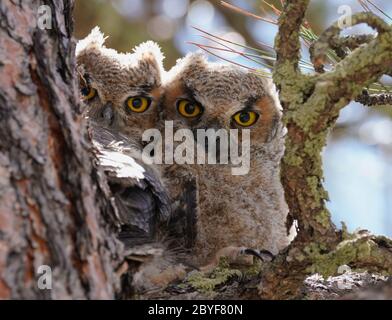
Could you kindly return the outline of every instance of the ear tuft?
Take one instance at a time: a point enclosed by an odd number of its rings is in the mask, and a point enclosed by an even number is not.
[[[132,60],[142,68],[147,68],[151,74],[152,79],[157,82],[161,83],[161,76],[164,72],[163,62],[164,58],[164,55],[160,47],[156,42],[151,41],[147,41],[137,46],[133,49]]]
[[[203,69],[207,67],[208,61],[206,56],[203,52],[199,51],[195,52],[193,52],[189,53],[184,57],[177,60],[176,64],[170,71],[166,73],[165,77],[165,81],[170,81],[174,79],[177,75],[182,73],[187,70],[192,69],[194,70],[199,69]]]
[[[177,60],[177,64],[175,64],[179,66],[182,68],[196,68],[204,66],[206,66],[208,62],[206,55],[202,52],[200,51],[196,51],[198,52],[192,52],[187,54],[184,58]]]
[[[134,48],[133,51],[135,56],[137,60],[146,59],[151,60],[152,63],[155,60],[158,65],[162,66],[162,70],[163,69],[163,65],[164,55],[160,47],[156,42],[151,41],[147,41],[143,43],[142,43]]]
[[[162,82],[162,74],[164,73],[164,69],[163,64],[164,56],[158,44],[152,41],[147,41],[137,46],[133,49],[133,53],[129,57],[131,62],[131,66],[138,69],[140,74],[144,75],[144,79],[147,84],[154,86],[160,86]]]
[[[99,27],[98,26],[93,29],[87,37],[81,40],[77,43],[76,49],[76,53],[77,57],[82,51],[89,49],[98,49],[103,47],[106,39],[103,33],[101,32]]]

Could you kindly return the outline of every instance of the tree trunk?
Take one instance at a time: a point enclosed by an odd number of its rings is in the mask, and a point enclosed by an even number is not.
[[[104,179],[92,164],[85,127],[78,112],[79,108],[75,73],[74,44],[72,40],[73,24],[72,18],[73,0],[47,1],[19,1],[1,0],[0,5],[0,229],[0,299],[84,299],[88,298],[113,299],[120,283],[115,271],[120,261],[122,247],[112,235],[116,225],[116,220]],[[40,289],[38,269],[43,265],[50,266],[52,273],[52,289]],[[42,25],[42,4],[50,7],[51,29],[41,29]]]

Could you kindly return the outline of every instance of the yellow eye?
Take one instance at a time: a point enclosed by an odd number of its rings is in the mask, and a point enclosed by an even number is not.
[[[256,112],[250,111],[240,111],[233,116],[234,121],[239,125],[243,127],[248,127],[254,124],[258,120],[259,116]]]
[[[94,88],[87,86],[88,87],[84,87],[81,89],[81,93],[84,100],[90,100],[94,98],[96,96],[97,92]]]
[[[126,103],[127,107],[132,111],[138,113],[142,113],[146,111],[149,107],[151,104],[151,99],[147,97],[138,96],[136,97],[129,97]]]
[[[195,103],[188,100],[182,99],[177,102],[177,109],[180,114],[184,117],[188,118],[192,118],[196,117],[201,114],[202,114],[203,110],[201,106]]]

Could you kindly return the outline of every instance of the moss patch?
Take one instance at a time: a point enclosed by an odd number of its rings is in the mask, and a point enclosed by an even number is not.
[[[255,260],[254,264],[245,268],[237,267],[239,268],[234,268],[227,263],[226,259],[221,258],[219,266],[212,271],[212,272],[208,274],[201,272],[193,272],[189,274],[186,280],[187,284],[192,286],[195,289],[203,293],[208,294],[213,294],[216,289],[221,286],[226,284],[234,278],[241,279],[250,279],[258,276],[263,268],[263,264],[259,260]]]
[[[206,293],[212,293],[217,287],[226,283],[234,277],[241,277],[243,273],[239,270],[218,266],[210,275],[206,275],[201,272],[195,272],[189,275],[187,281],[192,287],[201,292]]]
[[[355,238],[343,241],[331,252],[327,254],[322,254],[322,249],[320,245],[312,244],[305,248],[305,252],[312,262],[313,261],[312,265],[306,269],[310,274],[317,273],[321,274],[325,277],[336,275],[340,265],[348,265],[356,270],[365,270],[371,272],[377,272],[390,275],[392,274],[392,254],[385,245],[392,244],[392,240],[389,239],[382,241],[384,245],[380,245],[376,242],[380,241],[380,237],[375,237],[367,235],[362,235],[358,233]]]

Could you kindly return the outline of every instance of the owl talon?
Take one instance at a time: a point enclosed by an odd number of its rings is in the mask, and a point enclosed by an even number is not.
[[[249,248],[245,248],[247,249],[243,249],[242,254],[246,254],[254,256],[264,262],[267,261],[272,261],[276,258],[275,257],[272,253],[267,250],[257,250]]]
[[[262,261],[272,261],[274,257],[272,253],[266,250],[259,250],[243,247],[238,247],[230,246],[219,250],[214,257],[210,263],[200,268],[201,272],[210,272],[216,268],[219,264],[221,258],[226,258],[229,264],[251,265],[253,264],[253,260],[250,256],[256,257]]]

